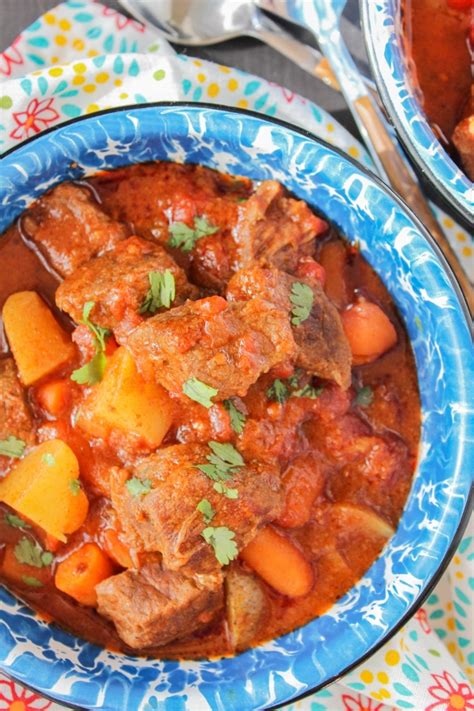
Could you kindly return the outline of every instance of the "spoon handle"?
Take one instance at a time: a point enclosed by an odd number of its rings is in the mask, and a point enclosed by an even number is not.
[[[340,87],[327,59],[318,51],[282,32],[281,28],[278,28],[278,33],[263,26],[252,31],[252,36],[267,44],[296,64],[305,71],[321,80],[327,85],[340,92]]]

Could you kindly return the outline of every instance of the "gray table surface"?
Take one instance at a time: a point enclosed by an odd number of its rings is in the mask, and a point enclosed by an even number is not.
[[[242,38],[205,48],[196,48],[176,47],[177,51],[231,66],[256,74],[290,89],[312,100],[333,114],[335,118],[353,133],[359,135],[342,96],[305,72],[272,49],[255,40],[248,38]],[[0,0],[0,51],[6,49],[18,34],[40,15],[58,4],[59,0]],[[348,0],[343,23],[343,33],[352,52],[360,65],[366,68],[363,42],[359,26],[359,12],[357,0]],[[290,28],[300,39],[315,46],[310,33],[296,29],[294,25],[285,24],[285,28]],[[117,0],[101,0],[105,5],[117,9],[121,9]]]

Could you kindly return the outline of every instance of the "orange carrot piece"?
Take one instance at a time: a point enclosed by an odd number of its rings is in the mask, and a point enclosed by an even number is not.
[[[70,596],[83,605],[95,607],[97,603],[95,585],[114,574],[113,566],[108,556],[94,543],[87,543],[76,550],[59,564],[56,569],[55,584],[58,589]]]
[[[281,594],[291,597],[303,596],[309,593],[313,585],[314,579],[313,570],[311,565],[300,550],[287,538],[269,525],[261,530],[251,542],[240,553],[241,558],[272,587]]]
[[[347,308],[342,315],[343,327],[351,349],[354,364],[370,363],[395,345],[397,341],[397,334],[395,328],[388,317],[378,305],[365,299],[361,299]]]
[[[49,414],[55,417],[63,413],[70,401],[71,397],[71,381],[64,379],[56,379],[45,383],[36,389],[36,399],[41,408]]]
[[[129,551],[127,547],[120,539],[117,532],[113,529],[108,529],[102,532],[101,541],[100,541],[108,555],[120,566],[124,568],[132,568],[134,565]]]
[[[3,559],[1,566],[1,571],[3,576],[12,582],[23,586],[40,587],[46,583],[51,574],[51,569],[48,567],[42,567],[40,568],[22,563],[18,561],[14,551],[15,545],[9,544],[5,547]]]

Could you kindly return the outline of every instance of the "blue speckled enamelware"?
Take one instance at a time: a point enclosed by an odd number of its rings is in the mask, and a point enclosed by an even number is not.
[[[324,616],[283,637],[233,658],[214,661],[165,662],[153,659],[127,657],[93,646],[37,618],[31,611],[0,586],[0,668],[16,678],[64,702],[94,709],[146,711],[151,710],[247,711],[281,703],[333,679],[380,644],[418,604],[452,549],[467,505],[474,454],[468,395],[474,381],[474,365],[468,326],[453,279],[418,224],[391,193],[363,169],[327,145],[278,122],[247,113],[201,105],[157,105],[106,112],[62,126],[16,149],[3,160],[0,181],[1,231],[35,199],[58,182],[92,174],[97,170],[157,159],[196,163],[259,180],[274,178],[329,217],[351,241],[357,240],[362,252],[387,284],[405,321],[416,357],[423,410],[422,440],[419,466],[405,511],[396,534],[362,580]]]
[[[365,40],[373,74],[384,105],[402,141],[418,168],[460,218],[474,226],[474,185],[453,161],[430,127],[411,83],[408,68],[408,61],[405,50],[401,18],[401,0],[360,0]]]

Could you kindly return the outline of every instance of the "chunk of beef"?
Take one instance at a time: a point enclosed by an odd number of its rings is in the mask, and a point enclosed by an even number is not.
[[[300,257],[304,254],[311,254],[314,247],[314,238],[327,229],[327,223],[313,214],[305,202],[288,197],[282,185],[275,181],[263,181],[252,196],[240,207],[238,223],[234,231],[234,238],[237,244],[238,266],[244,268],[259,264],[263,266],[275,266],[286,271],[293,271]]]
[[[154,379],[170,391],[181,394],[184,383],[191,378],[196,378],[218,390],[215,401],[222,400],[234,395],[244,395],[252,383],[276,364],[295,355],[295,344],[287,314],[273,304],[259,298],[242,303],[228,304],[223,298],[216,296],[185,304],[153,317],[142,324],[130,334],[127,344],[145,378],[149,380]]]
[[[474,114],[463,119],[456,127],[452,136],[452,140],[458,152],[465,171],[469,178],[474,181]]]
[[[219,567],[213,550],[201,534],[206,525],[202,514],[195,508],[204,497],[210,502],[216,513],[212,521],[213,526],[226,526],[234,532],[236,544],[240,550],[253,538],[259,528],[275,518],[280,510],[280,490],[279,471],[274,464],[250,460],[236,470],[231,479],[225,482],[226,486],[238,491],[238,499],[228,498],[214,489],[215,482],[196,467],[201,464],[208,464],[207,456],[212,452],[208,446],[196,443],[171,446],[160,450],[140,462],[133,470],[133,477],[146,482],[151,488],[148,494],[133,496],[125,484],[130,475],[126,470],[116,470],[111,478],[111,497],[125,534],[132,546],[150,552],[161,552],[166,568],[177,569],[185,565],[197,571],[211,571]]]
[[[297,347],[296,364],[309,372],[322,378],[333,380],[343,388],[349,387],[351,380],[351,351],[344,332],[338,311],[325,294],[320,282],[315,279],[295,277],[275,269],[255,268],[239,271],[230,281],[228,287],[228,297],[234,300],[251,299],[257,295],[264,299],[272,302],[289,315],[293,306],[290,299],[292,287],[297,282],[307,284],[313,290],[313,305],[309,317],[300,324],[292,328]]]
[[[22,227],[28,237],[32,239],[44,254],[53,268],[63,277],[72,274],[77,267],[92,257],[102,253],[127,236],[127,230],[125,226],[110,219],[97,202],[89,189],[70,183],[62,183],[34,203],[22,221]]]
[[[22,386],[17,376],[16,368],[12,358],[5,358],[0,360],[0,441],[13,436],[23,441],[28,445],[35,444],[35,436],[32,418],[26,402]],[[6,458],[0,457],[0,473],[4,470],[7,462]]]
[[[216,233],[199,238],[188,253],[179,248],[172,250],[174,258],[191,276],[192,281],[200,286],[220,292],[225,291],[225,285],[232,272],[231,268],[235,247],[232,236],[232,229],[237,222],[239,201],[249,195],[252,182],[247,178],[237,178],[219,173],[203,166],[182,165],[164,162],[157,162],[127,167],[118,173],[100,175],[91,181],[99,192],[109,214],[115,219],[128,223],[136,234],[168,245],[170,235],[169,228],[171,224],[181,222],[193,229],[195,217],[204,217],[208,224],[218,228]]]
[[[157,563],[148,563],[139,570],[128,570],[105,580],[96,586],[99,613],[112,620],[121,639],[131,648],[144,648],[163,645],[175,639],[185,636],[207,625],[223,607],[223,576],[219,573],[211,575],[195,577],[187,577],[181,572],[165,570]]]
[[[81,320],[84,304],[88,301],[94,301],[95,305],[91,313],[91,320],[98,325],[111,329],[119,340],[144,320],[140,311],[150,286],[148,275],[152,272],[164,272],[169,269],[174,276],[176,291],[174,305],[182,304],[189,298],[197,298],[197,288],[189,284],[184,272],[167,252],[160,246],[138,237],[132,237],[118,243],[104,255],[91,259],[76,269],[73,274],[67,277],[56,292],[56,302],[59,308],[67,312],[76,323]]]

